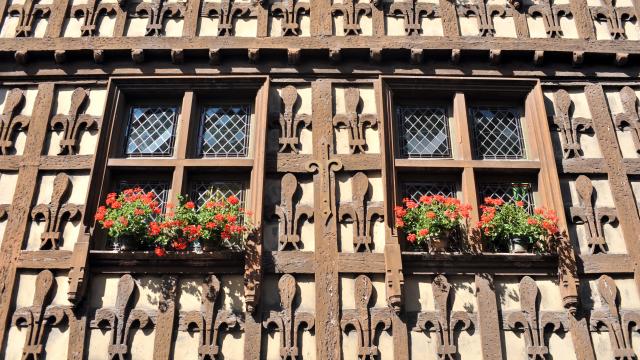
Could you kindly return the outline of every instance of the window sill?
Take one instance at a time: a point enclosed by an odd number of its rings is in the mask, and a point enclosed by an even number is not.
[[[501,253],[464,254],[458,253],[432,254],[425,252],[406,252],[402,253],[403,267],[406,273],[418,274],[423,273],[438,273],[471,275],[485,272],[497,275],[518,275],[522,274],[543,275],[556,275],[558,266],[558,256],[554,254],[523,254]]]
[[[165,256],[159,257],[152,251],[131,251],[117,252],[102,250],[91,250],[90,255],[90,262],[92,269],[96,268],[105,273],[127,273],[131,272],[160,274],[169,273],[177,274],[187,273],[243,274],[245,265],[245,251],[223,251],[209,252],[198,254],[190,252],[168,252]]]

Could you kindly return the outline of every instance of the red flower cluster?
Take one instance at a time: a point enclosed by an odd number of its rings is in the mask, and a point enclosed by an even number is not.
[[[105,201],[105,205],[100,206],[97,210],[94,218],[98,222],[108,231],[111,237],[128,236],[141,237],[146,233],[146,225],[154,214],[158,214],[162,211],[152,192],[146,193],[140,188],[125,189],[122,193],[118,194],[112,192],[108,194]]]

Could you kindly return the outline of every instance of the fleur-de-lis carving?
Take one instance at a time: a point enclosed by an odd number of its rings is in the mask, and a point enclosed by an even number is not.
[[[372,8],[371,4],[365,3],[359,3],[358,0],[345,0],[341,3],[334,3],[331,9],[332,15],[336,15],[341,14],[343,17],[343,26],[345,35],[357,35],[361,32],[360,19],[361,16],[369,16],[372,12]]]
[[[342,329],[347,333],[352,329],[356,331],[358,340],[358,351],[357,355],[359,360],[373,360],[377,358],[379,353],[376,336],[378,327],[383,331],[389,330],[391,323],[391,316],[390,309],[369,308],[369,304],[373,293],[373,285],[370,279],[364,275],[360,275],[355,280],[354,296],[356,309],[352,310],[351,309],[343,310],[341,325]]]
[[[238,317],[229,311],[220,310],[218,302],[220,291],[220,282],[215,275],[209,275],[205,279],[201,287],[201,310],[188,312],[181,318],[181,326],[183,330],[190,329],[197,329],[200,333],[200,338],[198,350],[198,356],[199,360],[212,360],[217,359],[220,354],[220,347],[218,343],[221,330],[224,330],[223,325],[228,331],[239,325]]]
[[[339,171],[343,166],[341,159],[331,158],[332,152],[332,147],[326,133],[320,138],[320,150],[319,159],[310,160],[306,165],[307,172],[318,173],[320,187],[325,195],[322,198],[321,202],[318,206],[320,210],[320,217],[326,226],[335,209],[335,203],[333,199],[335,192],[334,172]]]
[[[377,118],[375,114],[358,114],[360,99],[360,92],[358,88],[345,88],[345,106],[346,114],[338,114],[334,116],[333,121],[334,126],[346,126],[349,133],[349,143],[351,153],[364,152],[366,147],[366,142],[365,131],[366,127],[373,127],[377,125]]]
[[[590,253],[592,254],[600,252],[607,253],[607,245],[604,236],[603,224],[614,222],[617,218],[615,208],[603,207],[594,208],[594,203],[592,197],[594,189],[590,179],[584,175],[580,175],[576,181],[576,190],[578,194],[580,205],[579,207],[571,207],[570,212],[574,223],[585,224],[587,241]]]
[[[294,311],[294,301],[297,290],[296,280],[291,274],[285,274],[280,279],[278,283],[278,289],[280,297],[280,301],[281,311],[270,311],[267,319],[262,323],[266,329],[273,325],[281,334],[280,356],[284,360],[297,360],[300,356],[298,334],[300,329],[310,331],[315,325],[313,314],[300,311]]]
[[[493,19],[494,16],[506,16],[506,8],[502,5],[487,5],[488,0],[475,0],[475,3],[463,3],[458,5],[457,8],[458,15],[467,17],[471,16],[475,17],[478,25],[479,32],[478,36],[495,36],[495,29]]]
[[[56,306],[48,306],[51,300],[54,278],[52,272],[48,270],[43,270],[36,276],[35,292],[32,306],[21,308],[15,311],[12,320],[16,326],[25,326],[27,329],[22,354],[22,360],[32,360],[41,359],[44,354],[44,345],[45,333],[53,326],[59,325],[67,316],[65,307]]]
[[[529,6],[527,9],[527,13],[533,17],[540,16],[542,17],[546,33],[548,38],[555,38],[563,36],[560,22],[560,17],[567,17],[571,15],[570,5],[560,5],[552,4],[550,0],[541,0],[539,4]]]
[[[30,37],[34,29],[34,27],[38,18],[47,18],[51,12],[51,5],[41,4],[39,0],[25,0],[23,4],[14,4],[9,7],[8,12],[9,16],[18,16],[19,20],[15,30],[15,37]]]
[[[604,326],[608,332],[614,359],[619,360],[632,360],[637,358],[632,347],[631,336],[633,331],[640,331],[638,327],[640,323],[640,315],[638,312],[626,311],[620,311],[618,306],[618,291],[614,280],[610,277],[606,275],[602,275],[598,280],[597,285],[600,296],[607,309],[593,311],[591,315],[590,323],[594,331]]]
[[[290,85],[282,89],[282,112],[272,116],[277,117],[281,132],[280,134],[279,141],[280,147],[279,152],[285,152],[288,150],[294,153],[298,153],[299,137],[298,132],[301,126],[305,128],[309,127],[311,123],[311,117],[306,114],[294,114],[294,108],[298,100],[297,89],[293,86]]]
[[[271,13],[275,16],[283,16],[281,27],[283,36],[296,36],[300,35],[300,17],[309,13],[310,9],[309,3],[296,0],[285,0],[281,1],[275,2],[271,5]]]
[[[88,91],[82,88],[76,88],[72,95],[70,107],[67,115],[59,114],[54,116],[51,121],[51,129],[61,129],[64,135],[60,141],[60,150],[59,154],[66,154],[73,155],[77,153],[80,139],[82,132],[96,128],[100,118],[81,113],[86,107],[89,98]]]
[[[114,3],[105,2],[100,0],[88,0],[88,2],[84,4],[74,5],[71,10],[71,14],[76,18],[82,18],[81,33],[82,36],[96,36],[98,29],[98,23],[102,17],[112,15],[118,12],[123,11],[120,5],[125,0],[120,0]]]
[[[620,130],[627,130],[631,131],[636,152],[640,152],[640,117],[638,112],[636,92],[631,87],[625,86],[620,90],[620,98],[622,103],[623,111],[624,112],[614,115],[614,121]]]
[[[437,6],[433,4],[420,2],[417,0],[412,0],[407,2],[393,2],[389,8],[389,14],[400,15],[404,20],[404,27],[406,35],[419,35],[421,31],[421,26],[420,22],[422,16],[433,17],[438,16]]]
[[[436,331],[438,345],[437,352],[439,360],[456,360],[457,348],[455,344],[454,332],[457,326],[462,331],[469,329],[472,324],[472,321],[469,314],[463,311],[451,311],[451,306],[450,293],[451,285],[443,275],[437,275],[434,279],[432,284],[434,301],[436,307],[435,311],[429,312],[423,312],[418,315],[417,326],[418,330],[427,332],[432,328]]]
[[[154,0],[151,2],[142,2],[137,5],[135,9],[135,13],[140,16],[145,14],[148,18],[146,29],[146,36],[159,36],[163,34],[164,30],[164,22],[165,18],[176,18],[181,17],[184,10],[184,4],[180,3],[167,3],[167,0]]]
[[[214,15],[218,16],[218,36],[230,36],[234,35],[234,19],[249,15],[253,12],[252,11],[248,4],[237,3],[233,0],[223,0],[218,3],[205,3],[203,7],[203,16],[207,16],[210,17]]]
[[[128,274],[124,274],[119,280],[117,294],[116,303],[114,308],[101,308],[96,311],[95,318],[92,322],[92,327],[102,327],[106,323],[111,332],[110,343],[108,349],[108,360],[124,360],[128,359],[129,351],[129,336],[131,329],[136,327],[140,329],[144,328],[152,323],[151,318],[146,311],[139,309],[131,309],[135,291],[137,286],[132,276]]]
[[[25,97],[23,91],[17,88],[14,88],[8,93],[0,119],[0,155],[9,155],[11,150],[14,146],[14,137],[18,131],[24,130],[29,126],[30,118],[20,114],[21,111],[25,103]]]
[[[299,248],[298,243],[300,243],[299,227],[299,223],[303,216],[308,220],[312,219],[313,215],[313,207],[300,204],[296,205],[294,197],[298,187],[298,182],[294,174],[288,173],[283,176],[281,183],[281,196],[280,203],[276,208],[275,212],[280,221],[279,226],[279,251],[285,250],[289,244],[297,251]]]
[[[372,204],[367,202],[366,197],[369,187],[369,182],[367,176],[362,172],[358,172],[351,178],[352,198],[352,202],[345,204],[341,204],[339,208],[340,219],[348,218],[352,220],[354,224],[353,243],[355,252],[363,250],[369,252],[371,251],[372,239],[373,221],[383,221],[383,208],[381,204]]]
[[[62,238],[65,222],[72,220],[80,214],[82,207],[74,204],[65,204],[69,197],[72,185],[69,176],[64,173],[58,173],[54,179],[53,190],[49,204],[39,204],[34,207],[31,212],[32,219],[35,221],[45,220],[45,229],[41,236],[41,240],[40,249],[49,249],[58,250]]]
[[[564,328],[561,320],[557,313],[539,311],[539,291],[535,281],[530,276],[524,276],[519,285],[521,311],[510,313],[507,317],[507,324],[510,329],[522,329],[529,360],[543,360],[547,359],[549,353],[549,349],[545,342],[545,330],[549,330],[556,333]]]
[[[589,7],[593,20],[598,21],[606,21],[610,33],[611,39],[626,39],[626,36],[624,27],[624,23],[628,21],[633,21],[637,18],[633,7],[615,7],[615,0],[601,0],[604,6]]]
[[[579,132],[585,132],[592,129],[592,124],[590,119],[578,117],[570,117],[571,98],[566,90],[559,90],[554,94],[555,104],[555,116],[552,117],[553,124],[561,133],[563,152],[563,158],[566,159],[574,157],[581,157],[581,146],[579,140]]]

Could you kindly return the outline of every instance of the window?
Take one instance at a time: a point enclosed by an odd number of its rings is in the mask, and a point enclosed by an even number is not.
[[[408,107],[400,106],[397,111],[397,118],[399,122],[402,147],[402,155],[409,158],[450,157],[451,151],[449,142],[448,119],[444,108],[436,107]]]
[[[447,197],[456,197],[456,187],[454,183],[436,182],[426,183],[428,182],[409,182],[404,184],[404,196],[405,196],[414,201],[419,201],[420,197],[426,195],[430,196],[439,195]]]
[[[241,157],[247,155],[249,142],[250,114],[250,108],[247,104],[237,106],[213,106],[205,108],[202,115],[200,138],[202,156],[221,157]]]
[[[506,202],[515,201],[523,201],[525,207],[531,212],[533,211],[534,202],[533,200],[532,183],[503,182],[498,183],[483,183],[479,185],[479,191],[480,201],[486,197],[499,198]]]
[[[525,157],[524,144],[519,115],[514,109],[505,107],[475,107],[470,109],[470,116],[473,120],[475,147],[477,157],[483,159],[521,159]]]
[[[129,122],[127,134],[127,140],[125,153],[129,156],[172,156],[175,137],[175,130],[176,116],[178,111],[177,107],[163,106],[144,107],[132,106],[129,118]]]
[[[232,195],[238,198],[242,204],[244,201],[244,185],[238,181],[201,181],[193,183],[191,187],[191,198],[196,202],[197,206],[201,206],[210,201],[215,201],[223,198],[227,198]]]

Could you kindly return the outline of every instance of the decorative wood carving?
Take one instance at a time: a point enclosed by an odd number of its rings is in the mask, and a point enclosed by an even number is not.
[[[343,219],[348,218],[352,220],[354,225],[353,234],[353,239],[354,251],[372,251],[371,246],[373,243],[372,234],[374,221],[383,221],[383,208],[382,204],[372,204],[367,202],[366,197],[369,187],[368,177],[362,172],[358,172],[351,178],[352,198],[352,202],[339,205],[339,218]]]
[[[478,25],[479,32],[478,36],[495,36],[495,29],[493,19],[494,16],[503,16],[507,15],[507,9],[511,10],[511,7],[506,7],[502,5],[488,5],[488,0],[474,0],[474,3],[462,3],[457,5],[457,11],[458,15],[467,17],[471,16],[475,17]]]
[[[633,331],[640,331],[638,327],[640,323],[640,312],[622,311],[619,308],[617,287],[614,280],[607,275],[602,275],[598,280],[598,290],[601,298],[607,308],[600,310],[592,311],[590,321],[591,327],[596,330],[602,327],[606,328],[608,332],[610,340],[613,358],[623,360],[628,360],[637,359],[632,347],[631,336]]]
[[[541,0],[539,4],[529,6],[527,9],[527,13],[533,17],[541,16],[542,17],[546,33],[548,38],[557,38],[563,35],[560,22],[560,17],[567,17],[572,15],[570,5],[566,4],[552,4],[552,0]]]
[[[319,146],[321,150],[318,156],[319,158],[307,162],[306,167],[307,171],[313,173],[318,172],[319,181],[319,186],[323,193],[321,204],[314,204],[320,211],[320,218],[323,224],[327,224],[335,209],[335,181],[333,173],[343,168],[343,162],[338,158],[332,158],[333,153],[331,143],[328,137],[328,134],[324,134],[320,139]]]
[[[364,275],[360,275],[355,280],[354,296],[356,309],[343,310],[342,314],[341,325],[342,329],[347,333],[353,328],[356,331],[358,339],[358,351],[357,355],[359,360],[374,359],[379,356],[379,351],[377,347],[376,331],[379,327],[383,331],[389,330],[391,324],[392,316],[389,309],[369,308],[370,303],[373,290],[373,285],[370,279]]]
[[[603,6],[588,7],[594,21],[606,21],[610,34],[611,38],[615,40],[618,39],[627,39],[624,28],[624,23],[628,21],[634,21],[636,18],[635,8],[631,7],[616,7],[615,0],[602,0]]]
[[[146,28],[146,36],[159,36],[164,34],[164,20],[170,18],[177,18],[181,17],[185,10],[185,5],[182,3],[170,3],[166,0],[154,0],[151,2],[142,2],[137,5],[134,12],[139,16],[147,16],[148,20]]]
[[[587,243],[591,254],[602,252],[607,253],[607,245],[604,237],[603,224],[615,222],[617,218],[615,209],[607,207],[594,208],[594,200],[592,199],[593,191],[593,186],[590,179],[584,175],[580,175],[576,181],[576,190],[579,197],[580,207],[570,207],[570,213],[574,223],[580,223],[585,224]]]
[[[70,262],[70,266],[68,274],[69,287],[68,290],[68,299],[71,303],[76,304],[80,303],[84,297],[88,282],[89,272],[88,266],[89,238],[90,234],[84,233],[79,236],[77,243],[75,243]]]
[[[9,7],[8,12],[9,16],[18,16],[19,18],[15,31],[15,37],[27,37],[31,36],[36,24],[36,20],[40,18],[47,18],[51,15],[52,5],[44,4],[40,4],[40,0],[25,0],[23,4],[14,4]]]
[[[560,131],[561,135],[564,159],[573,158],[578,158],[582,156],[582,151],[579,139],[579,133],[592,130],[592,124],[590,119],[578,117],[572,117],[570,114],[571,100],[567,91],[561,89],[554,94],[555,104],[555,115],[552,119],[554,126]]]
[[[51,271],[47,270],[43,270],[38,275],[36,279],[35,292],[32,306],[21,308],[15,311],[12,321],[15,326],[27,326],[27,331],[23,348],[22,355],[22,360],[41,359],[44,355],[45,344],[42,342],[45,338],[45,334],[50,327],[59,325],[67,316],[65,308],[58,306],[48,306],[51,300],[54,277]]]
[[[349,132],[349,142],[351,153],[364,152],[366,148],[366,142],[365,131],[366,127],[373,127],[377,125],[377,116],[374,114],[359,114],[360,96],[360,91],[357,87],[345,88],[345,107],[346,114],[336,114],[333,119],[334,126],[346,126]]]
[[[162,278],[162,281],[160,295],[160,299],[158,304],[158,308],[160,312],[166,312],[170,308],[175,305],[179,281],[177,277],[173,275],[167,275]]]
[[[273,325],[281,334],[280,356],[284,360],[297,360],[300,356],[298,334],[301,327],[303,331],[310,331],[315,325],[313,314],[300,311],[294,311],[294,301],[297,290],[296,279],[291,274],[285,274],[280,279],[278,283],[281,311],[270,311],[267,319],[262,323],[266,329]]]
[[[436,309],[432,312],[423,312],[418,315],[417,324],[418,329],[427,333],[431,327],[437,332],[437,338],[438,346],[437,350],[438,358],[442,360],[457,358],[457,348],[454,333],[458,325],[461,332],[471,328],[472,321],[468,313],[463,311],[451,311],[451,301],[450,292],[451,286],[445,276],[441,275],[437,275],[432,282],[433,295]]]
[[[25,129],[29,126],[30,118],[20,114],[21,111],[25,103],[25,96],[22,90],[17,88],[14,88],[8,93],[0,120],[0,155],[9,155],[14,146],[14,138],[17,132]]]
[[[100,118],[80,113],[85,110],[89,99],[88,95],[89,91],[82,88],[76,88],[72,95],[70,108],[67,115],[59,114],[55,115],[51,121],[51,126],[53,130],[61,129],[63,133],[63,137],[60,141],[60,150],[59,154],[64,154],[73,155],[77,154],[80,139],[82,132],[96,128]]]
[[[273,116],[278,116],[278,121],[281,133],[280,134],[279,141],[280,147],[279,152],[287,152],[298,153],[299,136],[298,133],[300,126],[307,128],[311,125],[311,117],[306,114],[294,114],[294,108],[298,100],[297,89],[293,86],[290,85],[282,89],[282,104],[281,113]]]
[[[248,4],[237,3],[233,0],[223,0],[219,3],[208,2],[203,5],[203,16],[211,17],[215,14],[218,18],[218,36],[230,36],[234,35],[234,19],[242,17],[251,14],[252,10]]]
[[[359,23],[361,16],[368,16],[372,14],[372,8],[371,4],[365,3],[359,3],[358,0],[345,0],[341,3],[334,3],[331,8],[331,14],[335,16],[339,14],[343,16],[343,23],[344,35],[357,35],[361,33],[361,27]]]
[[[125,0],[119,0],[111,3],[100,0],[89,0],[84,4],[74,5],[71,9],[71,13],[76,18],[82,18],[81,33],[82,36],[93,36],[97,35],[99,23],[102,17],[122,12],[121,4],[123,4]]]
[[[80,215],[82,207],[74,204],[64,204],[69,198],[72,186],[71,181],[67,174],[63,173],[58,173],[54,179],[52,196],[49,204],[39,204],[34,207],[30,213],[34,221],[45,220],[45,230],[41,235],[41,240],[40,249],[47,249],[58,250],[61,241],[65,223],[75,218]]]
[[[119,279],[116,303],[114,308],[101,308],[96,311],[95,317],[91,325],[95,327],[103,327],[107,324],[106,328],[111,331],[110,342],[108,349],[108,359],[114,359],[123,360],[129,358],[129,335],[132,328],[136,327],[140,329],[144,328],[152,323],[150,316],[146,311],[139,309],[131,309],[132,305],[133,295],[137,287],[134,280],[131,275],[125,274]]]
[[[218,344],[220,332],[224,325],[229,330],[240,324],[237,317],[232,313],[228,311],[220,310],[218,302],[220,291],[220,283],[218,279],[215,275],[209,275],[205,279],[201,287],[201,310],[188,312],[181,318],[181,325],[183,330],[190,329],[194,329],[200,332],[200,344],[198,348],[199,360],[211,360],[218,359],[220,352],[220,347]]]
[[[408,2],[393,2],[389,8],[389,14],[398,15],[402,16],[404,20],[404,27],[406,35],[418,35],[422,32],[421,25],[421,16],[431,17],[435,17],[439,16],[437,6],[433,4],[429,3],[418,2],[418,0],[412,0]]]
[[[521,311],[509,314],[507,318],[507,323],[510,329],[522,329],[524,332],[524,337],[527,349],[528,358],[531,360],[543,360],[547,358],[549,354],[548,346],[545,343],[545,330],[549,330],[552,332],[557,332],[563,329],[561,320],[556,313],[546,312],[541,312],[539,308],[539,291],[536,282],[530,276],[524,276],[519,285]]]
[[[622,104],[623,112],[614,115],[614,121],[620,130],[627,130],[631,132],[636,152],[640,152],[640,117],[638,113],[636,92],[629,86],[624,86],[619,93]]]
[[[0,204],[0,221],[2,221],[6,219],[8,215],[9,210],[11,206],[12,205],[6,204]]]
[[[297,0],[285,0],[281,1],[275,2],[271,5],[271,12],[273,16],[282,16],[282,22],[281,27],[283,36],[298,36],[301,34],[300,27],[300,17],[306,14],[309,14],[310,6],[308,2],[301,2]]]
[[[299,227],[299,223],[303,215],[308,220],[312,219],[314,211],[312,206],[299,204],[295,206],[295,201],[294,197],[298,186],[298,182],[294,174],[288,173],[283,176],[281,183],[281,199],[280,204],[276,208],[276,214],[280,220],[279,225],[279,251],[285,250],[290,244],[294,249],[299,250],[298,243],[300,243]]]

